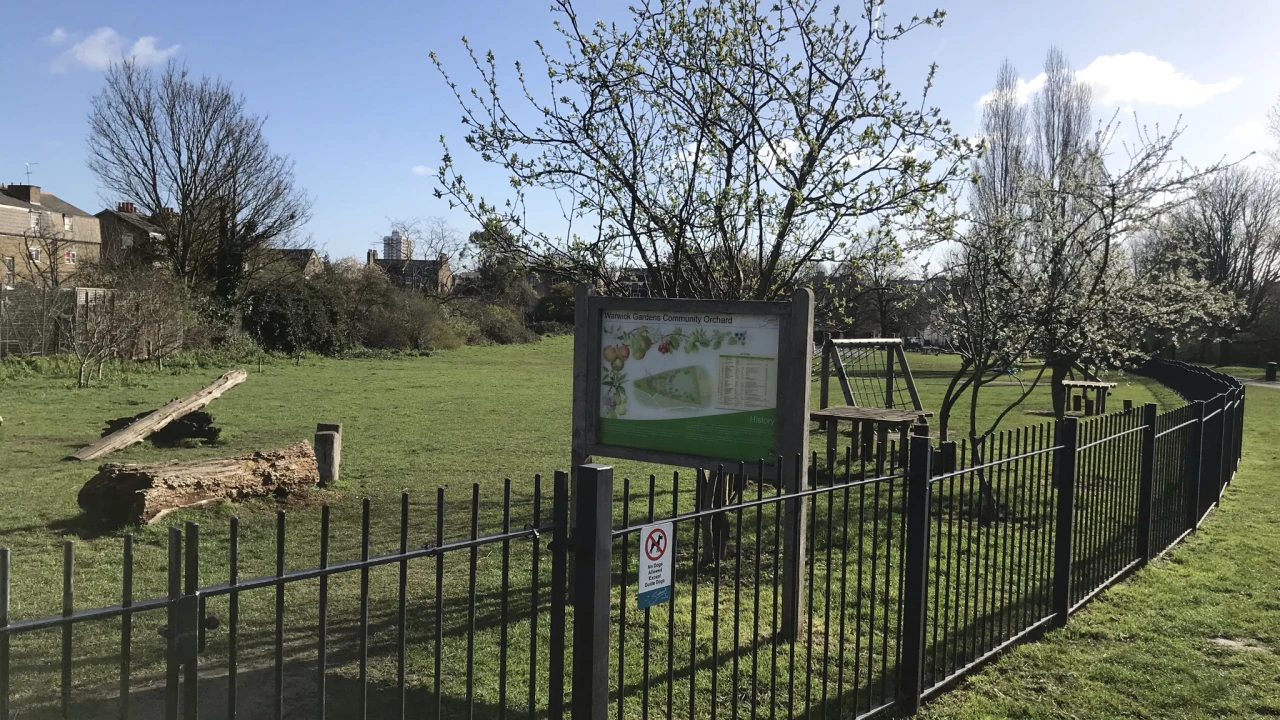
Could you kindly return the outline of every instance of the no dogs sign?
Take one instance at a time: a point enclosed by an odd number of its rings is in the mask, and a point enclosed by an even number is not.
[[[671,600],[674,556],[674,540],[673,523],[667,522],[643,526],[639,534],[640,539],[638,607],[642,609]]]

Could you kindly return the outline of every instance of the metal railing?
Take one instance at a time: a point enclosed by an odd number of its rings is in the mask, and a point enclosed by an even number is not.
[[[577,526],[569,531],[567,474],[556,473],[548,510],[539,478],[523,525],[513,518],[510,480],[503,487],[500,530],[481,532],[479,486],[472,487],[464,533],[447,539],[444,490],[437,491],[433,533],[414,539],[408,495],[401,497],[397,550],[371,553],[369,501],[363,502],[358,557],[331,562],[329,508],[321,509],[318,565],[296,570],[286,566],[286,514],[276,515],[275,573],[241,578],[239,523],[230,519],[226,563],[204,561],[227,576],[222,582],[202,584],[200,526],[169,529],[166,595],[134,597],[135,539],[124,535],[119,604],[77,609],[75,545],[64,544],[61,613],[19,620],[9,614],[13,572],[9,551],[0,549],[0,716],[114,717],[363,716],[604,718],[873,716],[910,713],[1013,645],[1059,625],[1104,590],[1194,531],[1221,498],[1240,460],[1245,389],[1224,375],[1162,360],[1142,368],[1192,402],[1160,414],[1155,405],[1085,420],[1073,418],[1001,432],[976,445],[933,447],[927,436],[912,436],[908,454],[888,443],[871,457],[846,447],[844,455],[775,464],[810,479],[807,488],[769,477],[761,463],[615,485],[611,467],[589,465],[578,468]],[[638,528],[653,521],[671,521],[676,561],[674,595],[663,605],[637,608]],[[307,620],[289,623],[301,605]]]

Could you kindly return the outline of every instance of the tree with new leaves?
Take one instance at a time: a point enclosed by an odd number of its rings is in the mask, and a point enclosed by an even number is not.
[[[93,98],[89,119],[88,164],[107,193],[131,202],[161,230],[160,246],[173,274],[188,284],[213,290],[228,305],[242,301],[254,269],[269,267],[269,249],[289,246],[310,215],[310,200],[295,182],[292,161],[272,151],[263,132],[265,118],[249,113],[244,99],[226,82],[205,76],[196,80],[184,66],[172,62],[157,72],[126,59],[107,70],[104,89]]]
[[[952,288],[939,316],[962,350],[962,366],[951,385],[942,413],[948,415],[958,393],[968,392],[970,403],[969,436],[976,444],[991,434],[1002,417],[1023,401],[1048,375],[1056,417],[1066,412],[1065,380],[1078,369],[1114,367],[1139,357],[1142,344],[1154,334],[1175,340],[1202,327],[1225,321],[1232,311],[1231,301],[1179,263],[1154,265],[1140,271],[1130,258],[1132,240],[1184,201],[1188,191],[1217,168],[1197,172],[1172,155],[1180,127],[1166,134],[1134,123],[1135,139],[1115,148],[1118,121],[1094,122],[1090,87],[1075,76],[1061,51],[1051,50],[1045,62],[1045,82],[1028,106],[1018,101],[1016,72],[1008,65],[1001,71],[995,91],[984,108],[985,155],[975,169],[968,226],[948,269]],[[991,377],[988,371],[1034,357],[1043,363],[1038,373],[990,428],[978,428],[975,413],[981,388]]]
[[[496,57],[469,49],[479,86],[466,90],[434,59],[462,107],[465,145],[482,161],[500,166],[510,178],[510,197],[499,202],[479,194],[465,179],[447,143],[438,174],[437,194],[481,221],[496,217],[512,232],[505,252],[522,257],[529,268],[617,289],[619,265],[645,268],[654,295],[759,300],[784,297],[821,262],[841,260],[851,244],[874,248],[897,242],[897,234],[948,224],[953,216],[945,210],[949,183],[965,170],[972,148],[928,102],[937,67],[930,66],[919,92],[908,96],[891,84],[883,56],[890,45],[921,27],[941,24],[941,10],[894,26],[887,18],[886,0],[861,0],[852,18],[844,8],[807,0],[783,0],[763,6],[755,0],[643,0],[630,7],[627,22],[584,24],[570,0],[554,0],[558,43],[539,46],[546,93],[516,64],[518,108],[499,81]],[[567,226],[562,234],[546,230],[544,217],[528,217],[527,205],[545,199],[558,201]]]

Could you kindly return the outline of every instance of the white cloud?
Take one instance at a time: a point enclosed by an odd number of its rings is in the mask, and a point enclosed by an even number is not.
[[[141,65],[160,64],[178,52],[179,46],[160,47],[155,36],[144,36],[131,43],[129,39],[110,27],[101,27],[85,36],[73,35],[62,28],[57,28],[47,38],[58,45],[72,39],[76,42],[56,58],[53,66],[55,71],[61,72],[77,66],[98,70],[106,69],[110,64],[127,58]]]
[[[430,170],[427,166],[421,165],[416,165],[411,168],[412,173],[417,176],[425,176],[430,174]]]
[[[1240,78],[1234,77],[1211,83],[1201,83],[1176,70],[1171,63],[1140,52],[1132,52],[1125,54],[1099,57],[1077,73],[1078,77],[1092,84],[1099,100],[1105,104],[1138,103],[1183,107],[1202,104],[1216,96],[1235,88],[1242,82]]]
[[[1265,142],[1268,138],[1268,131],[1265,125],[1260,121],[1255,120],[1239,124],[1229,131],[1225,137],[1226,141],[1238,142],[1244,144]]]
[[[1032,94],[1042,88],[1047,78],[1046,73],[1042,73],[1029,80],[1017,79],[1016,93],[1018,104],[1025,104],[1029,101]],[[982,96],[979,100],[979,106],[984,105],[994,97],[994,90]]]
[[[1201,83],[1178,71],[1171,63],[1141,52],[1130,52],[1125,54],[1101,56],[1076,73],[1076,77],[1087,82],[1093,87],[1096,100],[1105,105],[1120,105],[1141,104],[1183,107],[1203,104],[1216,96],[1234,89],[1243,81],[1236,76],[1209,83]],[[1019,102],[1025,104],[1045,83],[1046,75],[1042,73],[1029,80],[1018,79],[1017,94]],[[979,106],[992,99],[992,92],[979,99]],[[1126,113],[1131,112],[1131,107],[1126,107]]]

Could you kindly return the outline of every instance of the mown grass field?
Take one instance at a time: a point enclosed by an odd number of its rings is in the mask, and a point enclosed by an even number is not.
[[[0,544],[12,550],[12,617],[16,619],[56,613],[61,605],[62,542],[76,540],[76,606],[91,607],[119,602],[121,533],[136,534],[135,597],[163,596],[166,527],[194,520],[202,525],[201,582],[207,584],[225,581],[229,515],[240,517],[240,576],[249,577],[274,573],[276,511],[287,510],[286,566],[292,570],[317,564],[320,504],[332,506],[332,559],[358,557],[361,497],[371,498],[371,553],[389,552],[399,545],[399,495],[410,492],[410,546],[433,541],[436,487],[445,488],[446,539],[466,534],[473,483],[479,484],[481,534],[501,527],[503,480],[511,477],[512,525],[519,528],[530,521],[534,474],[544,474],[544,519],[549,511],[550,474],[569,462],[571,339],[558,338],[527,346],[463,349],[430,357],[368,360],[307,359],[300,365],[272,363],[210,407],[224,433],[219,447],[162,450],[146,444],[110,456],[112,462],[151,462],[242,453],[310,438],[316,421],[344,422],[343,479],[334,487],[280,503],[260,500],[175,513],[156,526],[103,530],[87,522],[76,505],[76,493],[95,468],[59,461],[68,452],[97,436],[104,420],[148,409],[192,391],[226,369],[136,373],[81,391],[66,379],[35,375],[6,380],[0,391],[0,493]],[[496,695],[498,558],[491,548],[478,560],[481,633],[477,638],[477,697]],[[409,573],[415,611],[410,615],[410,685],[420,690],[430,679],[434,657],[429,653],[434,621],[426,611],[435,589],[431,564],[419,563]],[[371,676],[381,682],[394,675],[393,653],[386,652],[394,640],[395,567],[372,572],[374,631]],[[117,623],[76,630],[77,656],[88,656],[76,672],[77,686],[99,688],[114,670]],[[46,703],[57,697],[41,655],[56,647],[52,633],[17,643],[14,656],[21,661],[15,694]],[[302,665],[314,642],[315,583],[299,583],[288,590],[288,654]],[[269,656],[272,607],[270,591],[248,594],[242,602],[246,662]],[[909,356],[926,409],[937,409],[955,358],[913,354]],[[1122,378],[1110,401],[1116,410],[1124,398],[1172,407],[1181,402],[1165,389],[1139,378]],[[351,577],[332,583],[332,628],[350,640],[352,608],[359,589]],[[158,616],[136,622],[134,633],[141,682],[158,667],[144,659],[159,650]],[[635,478],[631,495],[638,500],[652,472],[669,498],[670,469],[617,462],[617,476]],[[465,659],[465,616],[450,616],[444,663],[454,676]],[[449,560],[445,591],[451,607],[466,606],[467,563]],[[1004,383],[985,390],[979,421],[990,422],[1019,388]],[[1048,390],[1040,390],[1003,422],[1006,428],[1044,419],[1027,413],[1049,408]],[[513,659],[528,653],[528,617],[512,616],[510,647]],[[352,656],[333,656],[334,683],[354,674]],[[507,692],[515,698],[529,691],[523,679],[513,676]],[[513,565],[512,586],[519,586],[527,569]],[[545,653],[548,627],[539,627],[541,651]],[[218,656],[220,635],[213,635],[211,655]],[[515,549],[512,554],[527,559],[528,549]]]

